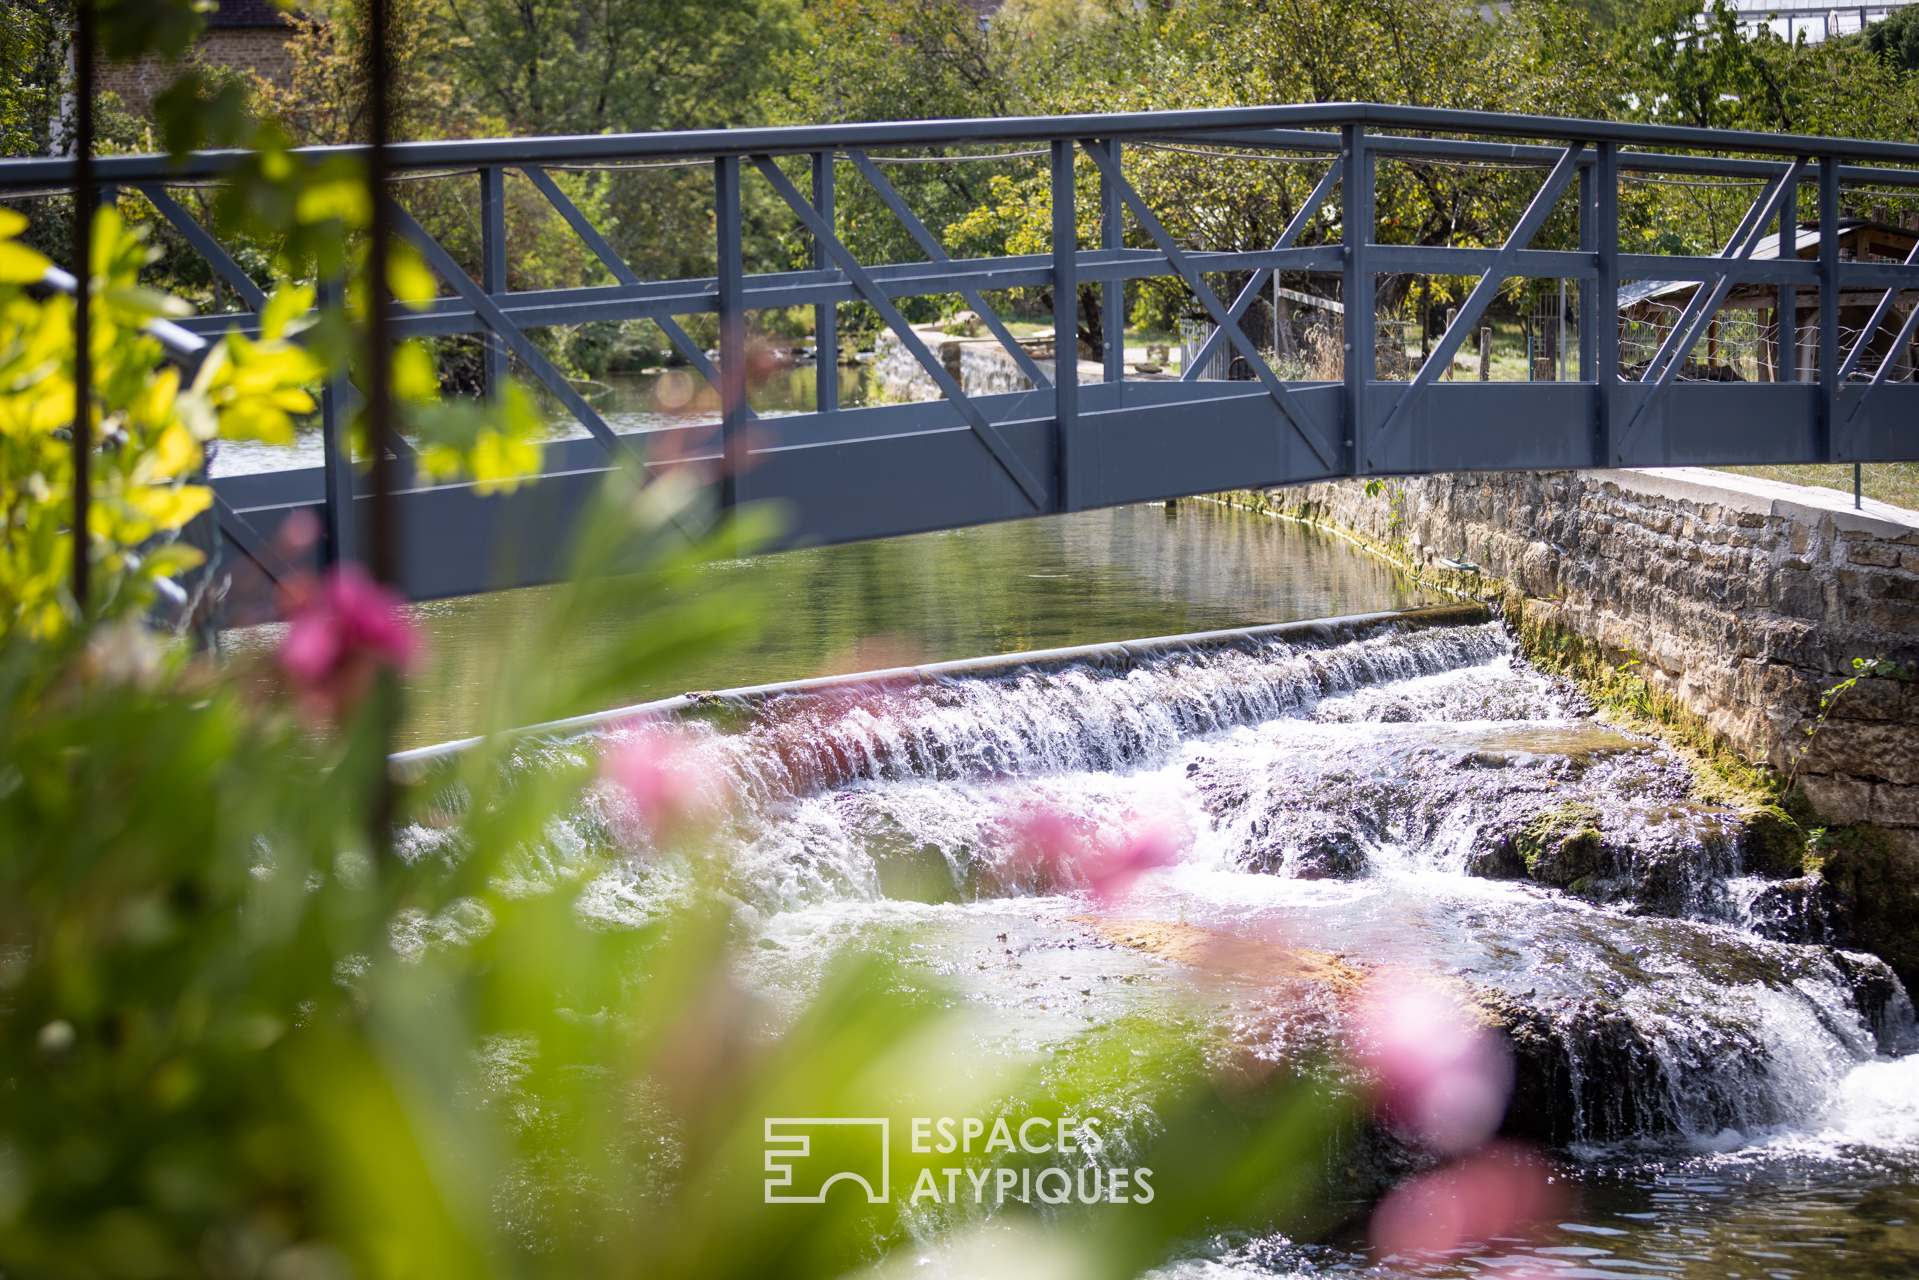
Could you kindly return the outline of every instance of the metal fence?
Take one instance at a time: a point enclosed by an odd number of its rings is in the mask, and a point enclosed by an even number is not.
[[[1899,290],[1919,290],[1919,265],[1840,259],[1839,215],[1860,198],[1919,203],[1919,146],[1362,104],[1321,104],[1197,111],[397,144],[389,150],[393,180],[468,183],[481,234],[475,273],[396,204],[393,220],[446,286],[424,309],[393,312],[396,334],[482,333],[493,377],[511,353],[591,437],[548,446],[545,480],[514,495],[481,496],[467,486],[418,484],[405,491],[404,585],[420,597],[549,579],[584,487],[622,460],[653,470],[701,467],[725,504],[766,498],[784,503],[795,543],[873,537],[1237,487],[1440,470],[1658,464],[1886,460],[1919,458],[1919,385],[1909,383],[1913,312],[1894,306]],[[717,396],[717,422],[617,433],[528,334],[541,326],[649,317]],[[711,174],[715,274],[644,280],[553,180],[559,169],[697,165]],[[886,177],[888,160],[1005,164],[1009,154],[1038,167],[1051,199],[1052,246],[1041,252],[955,260]],[[1302,167],[1314,185],[1270,246],[1222,248],[1171,234],[1140,157],[1167,148]],[[1380,164],[1498,166],[1531,188],[1502,236],[1480,245],[1411,243],[1375,214]],[[228,536],[242,547],[265,540],[288,513],[309,509],[348,529],[360,498],[342,424],[351,389],[327,396],[328,465],[218,481]],[[187,317],[180,327],[201,336],[253,325],[261,289],[172,193],[222,180],[245,156],[214,152],[182,158],[119,156],[95,162],[101,183],[143,191],[249,310]],[[1622,181],[1744,184],[1750,205],[1717,253],[1693,256],[1622,252],[1617,211]],[[832,390],[836,307],[868,304],[940,388],[937,402],[841,409]],[[757,421],[746,399],[748,312],[815,308],[821,387],[818,411]],[[1096,381],[1047,377],[988,300],[1019,286],[1075,301],[1083,286],[1096,290],[1106,340]],[[523,175],[612,279],[568,289],[513,289],[502,193],[508,173]],[[960,294],[1031,384],[1030,391],[970,393],[904,319],[903,298]],[[1550,359],[1550,378],[1511,383],[1444,376],[1476,343],[1490,303],[1516,278],[1551,282],[1550,323],[1533,307],[1529,331]],[[1120,339],[1127,281],[1174,278],[1211,327],[1194,331],[1178,379],[1129,376]],[[1773,290],[1785,312],[1815,318],[1774,382],[1694,380],[1717,343],[1729,368],[1749,368],[1751,340],[1719,317],[1734,285]],[[741,189],[746,178],[765,184],[815,250],[805,268],[749,274],[743,245]],[[1477,280],[1436,339],[1374,305],[1382,280],[1424,275]],[[842,238],[835,192],[862,183],[919,251],[913,259],[863,263]],[[1622,282],[1693,281],[1692,297],[1642,336],[1610,318]],[[0,199],[71,182],[70,160],[0,160]],[[1818,223],[1816,259],[1764,260],[1753,252],[1770,228]],[[1278,274],[1313,295],[1280,323],[1243,326]],[[1097,182],[1091,242],[1078,242],[1079,173]],[[1077,306],[1054,307],[1056,348],[1077,349]],[[1873,324],[1842,325],[1841,296],[1879,301]],[[717,361],[681,322],[693,314],[717,320]],[[1553,248],[1533,244],[1555,210],[1571,231]],[[1885,359],[1858,336],[1899,328]],[[355,148],[317,148],[294,155],[312,165]]]

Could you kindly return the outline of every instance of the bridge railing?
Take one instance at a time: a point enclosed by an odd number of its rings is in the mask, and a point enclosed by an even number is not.
[[[482,498],[461,484],[410,488],[403,576],[416,596],[451,594],[547,578],[583,484],[621,458],[649,467],[707,467],[725,504],[768,498],[787,504],[792,541],[849,540],[1235,487],[1442,470],[1671,464],[1870,461],[1919,458],[1919,385],[1911,382],[1919,237],[1897,262],[1841,252],[1849,199],[1919,199],[1919,145],[1360,104],[1323,104],[1096,116],[928,121],[673,133],[406,143],[390,149],[394,178],[473,181],[480,244],[474,272],[396,202],[395,221],[447,288],[423,310],[395,310],[399,335],[481,334],[490,386],[505,373],[509,351],[577,420],[590,438],[550,445],[544,480],[515,496]],[[885,174],[894,151],[994,164],[1009,145],[1050,169],[1050,247],[1040,252],[954,259]],[[649,318],[717,395],[718,422],[618,432],[527,332],[543,326]],[[711,169],[714,275],[643,279],[553,178],[560,169],[673,164]],[[1139,183],[1141,156],[1173,148],[1233,159],[1289,159],[1317,176],[1280,235],[1257,248],[1181,241]],[[1381,165],[1491,167],[1540,175],[1496,244],[1416,244],[1379,220],[1375,192]],[[314,508],[350,554],[357,496],[344,423],[352,388],[334,384],[323,397],[325,465],[218,480],[229,538],[255,553],[290,510]],[[1502,288],[1527,277],[1578,282],[1565,379],[1522,384],[1450,378]],[[1650,180],[1703,184],[1751,196],[1712,256],[1623,251],[1621,185]],[[244,153],[99,159],[99,182],[143,193],[248,309],[263,304],[259,285],[170,192],[223,180]],[[1285,379],[1247,322],[1277,272],[1340,302],[1339,381]],[[942,394],[936,403],[839,407],[836,308],[870,305]],[[757,419],[747,397],[750,312],[814,307],[819,391],[814,412]],[[512,289],[505,180],[521,173],[612,280],[578,289]],[[1214,327],[1177,378],[1128,374],[1123,345],[1125,283],[1175,277]],[[899,309],[902,298],[962,295],[1031,385],[1016,394],[969,393]],[[1395,379],[1378,374],[1379,281],[1398,276],[1474,279],[1445,327]],[[1749,310],[1766,302],[1795,357],[1770,359],[1764,384],[1698,376],[1695,348],[1717,344],[1717,317],[1735,294]],[[808,269],[749,272],[741,191],[749,173],[767,184],[814,247]],[[849,181],[886,209],[920,257],[867,263],[849,249],[835,210]],[[1051,291],[1055,362],[1037,360],[986,302],[988,292],[1019,287]],[[0,198],[56,189],[71,179],[68,160],[0,160]],[[1098,286],[1103,342],[1092,376],[1078,369],[1080,286]],[[1666,281],[1659,309],[1624,326],[1641,346],[1621,362],[1622,285]],[[1097,244],[1080,244],[1077,172],[1097,174]],[[253,324],[250,314],[216,313],[179,322],[199,336]],[[717,360],[680,323],[703,313],[717,318]],[[1232,384],[1199,379],[1222,351],[1247,379]],[[1552,218],[1572,247],[1532,247]],[[294,154],[315,165],[357,148],[310,148]]]

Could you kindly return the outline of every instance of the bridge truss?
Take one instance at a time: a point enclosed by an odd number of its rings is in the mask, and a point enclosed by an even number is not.
[[[585,492],[617,465],[705,468],[725,505],[773,499],[787,509],[787,546],[873,538],[1235,488],[1448,470],[1919,460],[1919,384],[1907,380],[1919,306],[1901,307],[1901,290],[1919,290],[1919,247],[1903,261],[1842,261],[1839,232],[1846,191],[1919,191],[1919,146],[1360,104],[1332,104],[1097,116],[938,121],[605,136],[408,143],[389,149],[394,176],[476,175],[481,248],[477,277],[395,203],[396,224],[447,286],[424,310],[395,310],[398,335],[482,333],[491,376],[511,352],[588,433],[548,445],[542,478],[507,495],[421,481],[400,492],[402,583],[418,599],[549,581]],[[1230,251],[1181,245],[1129,176],[1129,154],[1169,145],[1323,165],[1310,196],[1271,246]],[[1050,160],[1051,249],[992,258],[952,258],[887,179],[879,162],[902,150],[965,164],[1010,144]],[[692,162],[711,168],[717,274],[700,279],[643,280],[553,180],[555,169]],[[718,394],[719,421],[619,433],[542,352],[529,328],[650,317]],[[1498,246],[1383,244],[1374,201],[1379,164],[1470,163],[1540,171],[1538,189]],[[351,556],[365,496],[344,443],[349,386],[323,394],[326,465],[216,479],[223,535],[273,575],[286,570],[270,547],[281,521],[301,509],[323,516],[333,553]],[[1577,381],[1456,382],[1445,376],[1500,288],[1520,277],[1578,281]],[[1691,380],[1692,355],[1734,285],[1771,287],[1787,317],[1817,302],[1815,379],[1798,382],[1790,359],[1769,383]],[[1747,185],[1751,202],[1716,256],[1622,253],[1620,183],[1648,178]],[[1339,280],[1342,380],[1286,380],[1241,325],[1277,270]],[[1180,379],[1128,376],[1121,347],[1123,282],[1155,276],[1182,279],[1217,328]],[[523,173],[612,277],[612,284],[553,290],[510,289],[504,182],[509,169]],[[814,412],[756,418],[747,401],[749,312],[799,306],[816,307],[820,396]],[[935,402],[838,407],[834,307],[868,303],[943,393]],[[259,286],[168,191],[222,179],[242,153],[202,153],[186,158],[110,157],[95,162],[102,183],[142,191],[248,308],[263,305]],[[901,298],[963,294],[1032,385],[1027,391],[970,395],[899,311]],[[1381,379],[1376,354],[1378,281],[1393,274],[1477,277],[1445,334],[1399,380]],[[748,274],[743,243],[741,181],[751,173],[769,183],[815,246],[811,269]],[[1697,282],[1651,359],[1623,376],[1613,306],[1622,282]],[[923,253],[920,261],[860,262],[837,232],[835,192],[844,181],[865,182]],[[1057,374],[1017,341],[981,293],[1021,286],[1051,289]],[[1077,375],[1079,285],[1101,287],[1105,341],[1097,381]],[[0,197],[70,182],[69,160],[0,160]],[[1755,253],[1771,231],[1817,221],[1816,259]],[[1097,246],[1078,244],[1075,165],[1097,171]],[[255,317],[224,312],[181,320],[174,345],[186,348]],[[1577,248],[1531,248],[1552,213],[1576,211]],[[1840,302],[1864,292],[1877,300],[1872,323],[1851,342],[1841,330]],[[716,313],[719,359],[712,361],[675,318]],[[1248,381],[1198,380],[1223,345],[1237,354]],[[1323,244],[1294,243],[1316,217],[1338,231]],[[1875,355],[1872,335],[1890,322],[1897,340]],[[354,148],[296,151],[312,164]],[[1224,275],[1242,283],[1230,298],[1214,288]]]

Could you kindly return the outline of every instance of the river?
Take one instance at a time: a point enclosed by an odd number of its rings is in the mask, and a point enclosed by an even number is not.
[[[728,890],[740,905],[742,979],[777,1007],[798,1007],[849,948],[882,951],[977,1012],[976,1052],[1020,1056],[1132,1018],[1198,1017],[1228,1041],[1273,1061],[1350,1035],[1342,1003],[1321,993],[1278,1008],[1274,982],[1247,954],[1314,954],[1360,974],[1411,969],[1461,985],[1527,1037],[1509,1127],[1540,1142],[1562,1166],[1573,1193],[1544,1227],[1512,1238],[1471,1239],[1439,1256],[1382,1258],[1367,1248],[1365,1197],[1353,1198],[1349,1225],[1312,1242],[1234,1232],[1185,1243],[1156,1273],[1165,1280],[1322,1275],[1856,1277],[1919,1273],[1919,1035],[1906,994],[1878,963],[1803,941],[1812,926],[1768,908],[1778,888],[1748,871],[1736,822],[1695,795],[1690,773],[1660,745],[1598,725],[1576,692],[1527,668],[1497,623],[1168,655],[1123,672],[1044,673],[775,702],[730,731],[692,724],[695,747],[740,797]],[[1392,609],[1431,601],[1382,562],[1312,529],[1190,500],[723,563],[698,588],[760,591],[766,630],[635,684],[632,700],[895,664]],[[1006,832],[1040,809],[1092,831],[1150,810],[1182,831],[1179,855],[1110,903],[1071,879],[1037,884],[1014,869]],[[407,746],[466,733],[484,653],[511,640],[540,597],[538,589],[415,606],[437,657],[413,684]],[[589,899],[611,923],[648,921],[686,890],[669,861],[624,855],[591,805],[551,838],[616,856]],[[1511,842],[1547,811],[1581,813],[1597,834],[1556,888],[1512,875]],[[238,651],[272,644],[273,629],[228,636]]]

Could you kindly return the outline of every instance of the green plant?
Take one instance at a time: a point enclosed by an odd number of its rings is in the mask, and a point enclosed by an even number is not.
[[[1819,712],[1812,722],[1801,730],[1806,740],[1793,755],[1793,761],[1785,786],[1790,790],[1800,768],[1809,754],[1820,731],[1824,729],[1834,707],[1865,678],[1881,678],[1904,680],[1909,678],[1899,663],[1876,656],[1869,658],[1852,659],[1853,674],[1822,691],[1819,698]]]

